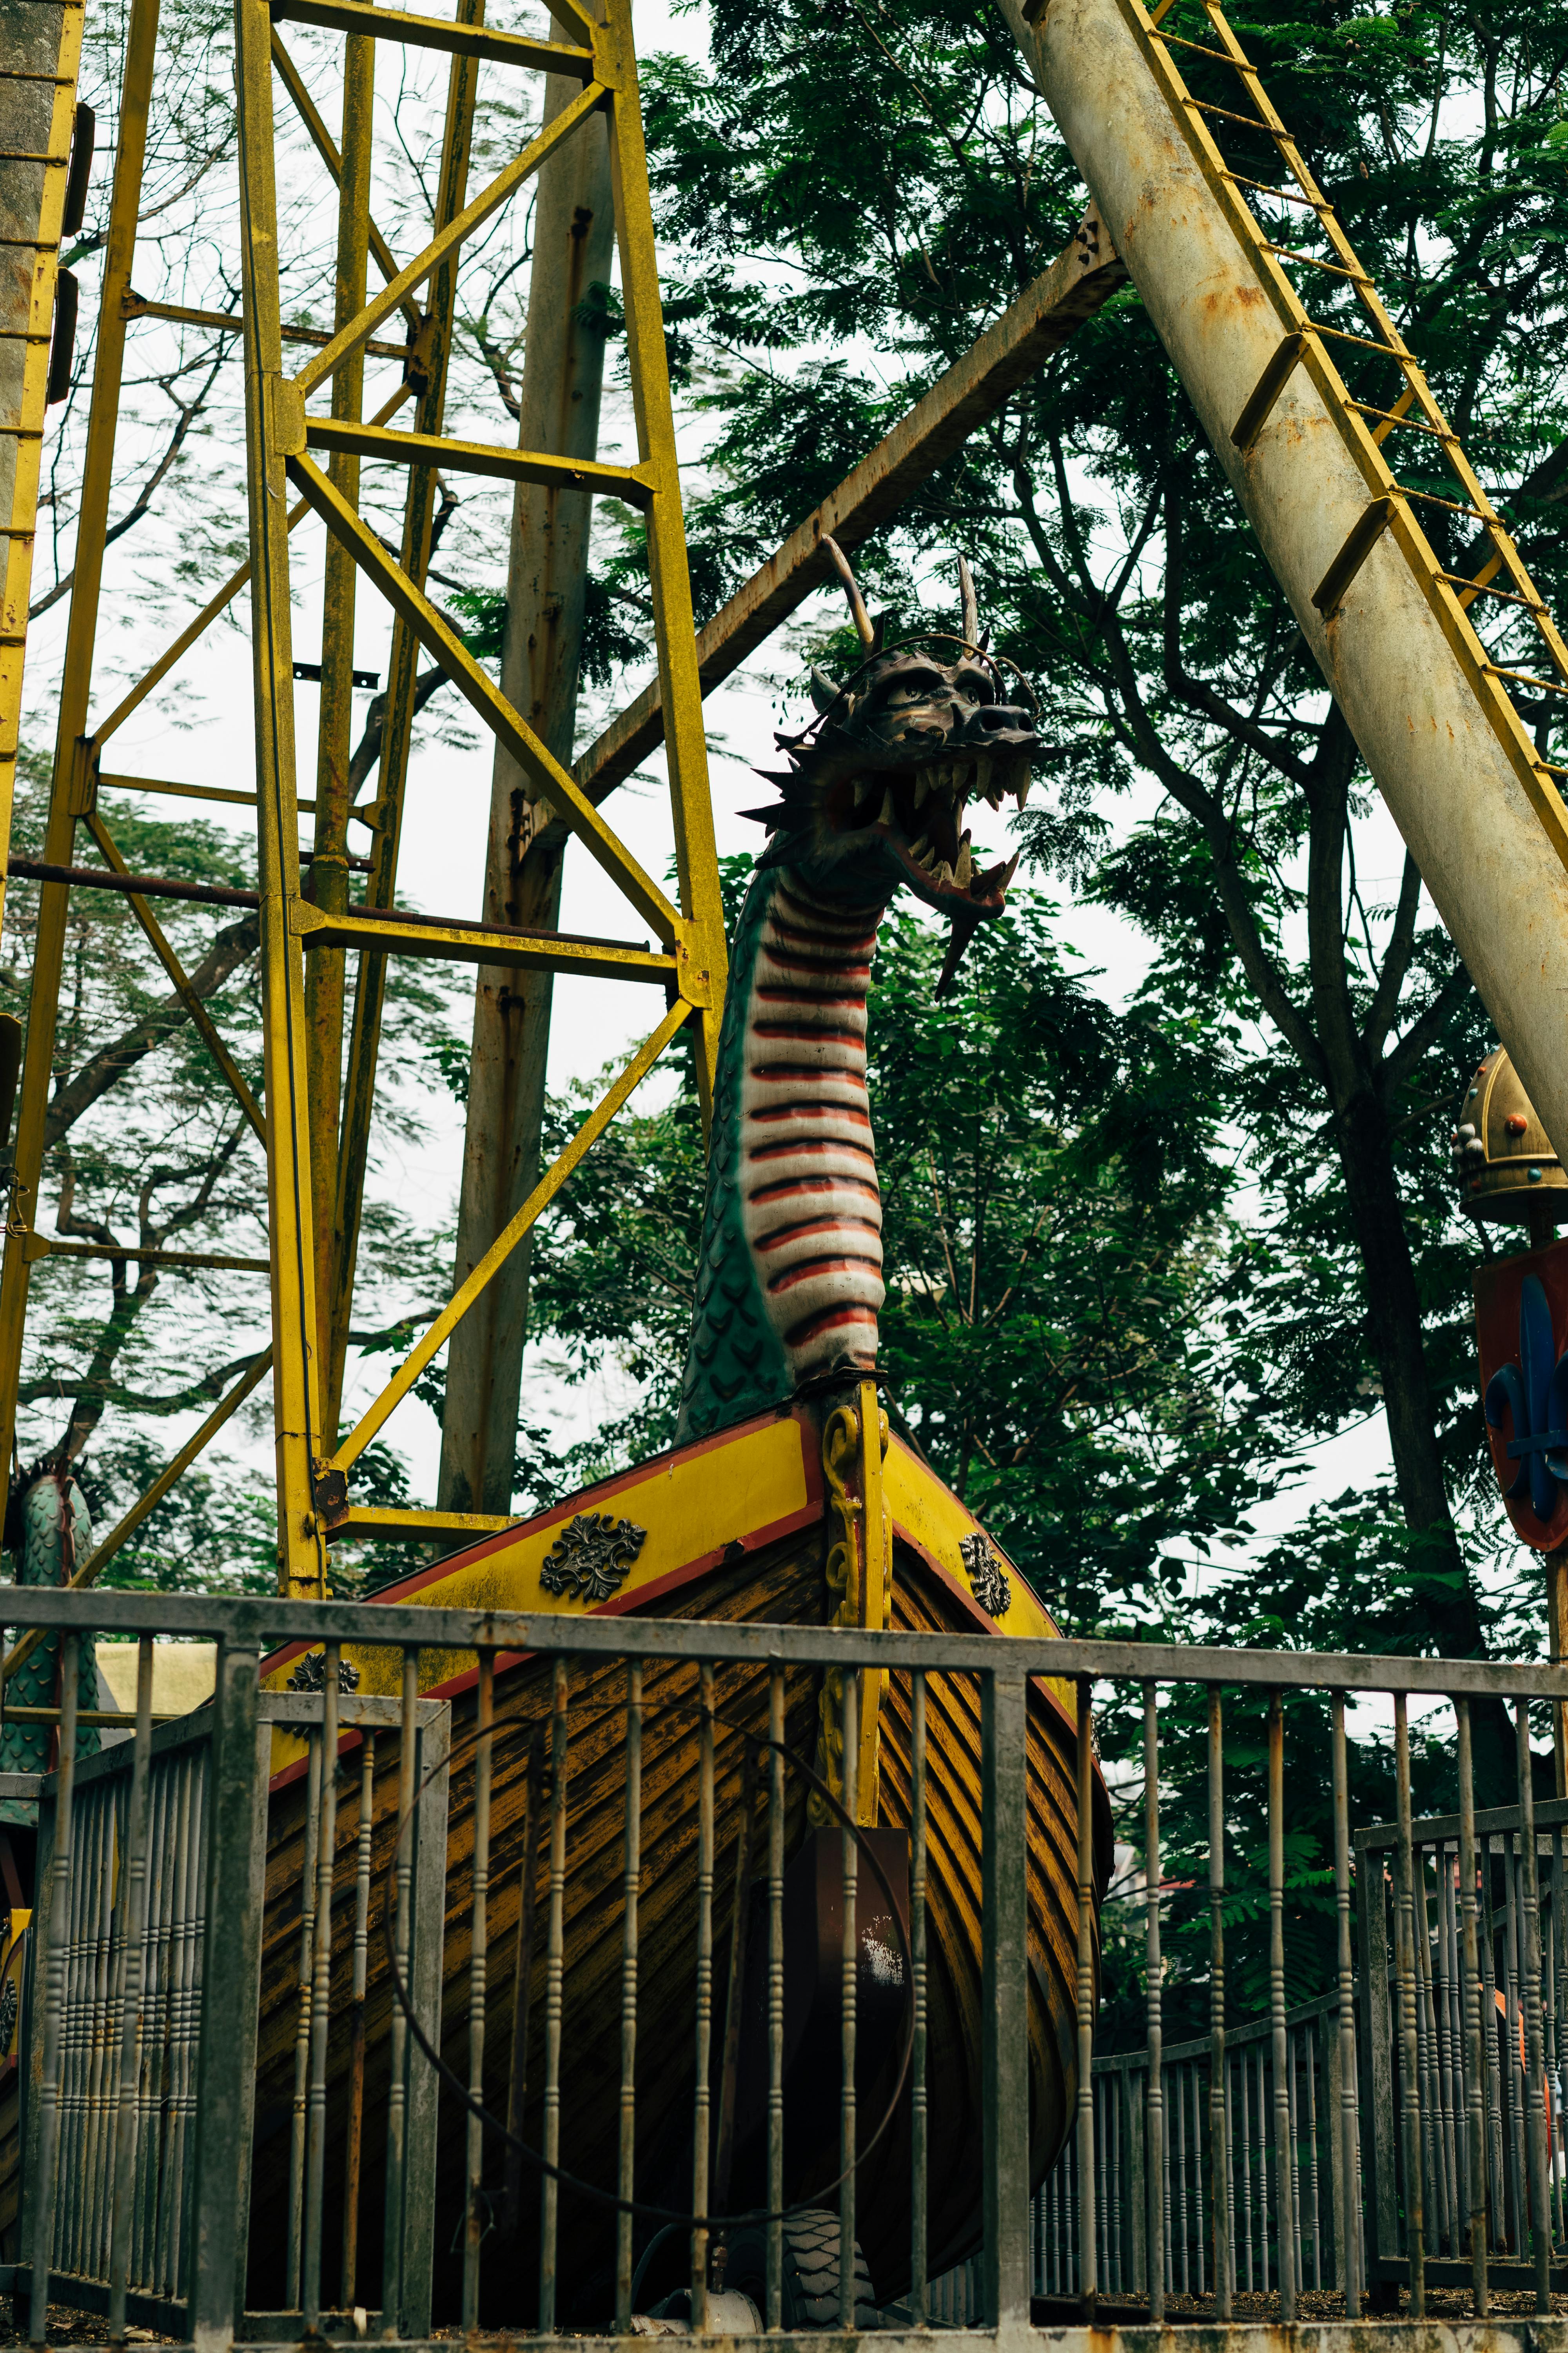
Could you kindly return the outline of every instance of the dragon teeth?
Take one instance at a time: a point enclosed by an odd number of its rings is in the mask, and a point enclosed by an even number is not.
[[[914,784],[914,806],[917,811],[930,795],[933,786],[933,771],[928,766],[923,766],[916,770]]]
[[[879,808],[875,822],[891,827],[896,823],[891,786],[884,787]]]
[[[961,845],[959,858],[953,879],[960,888],[968,888],[971,880],[973,866],[970,840],[966,833]]]

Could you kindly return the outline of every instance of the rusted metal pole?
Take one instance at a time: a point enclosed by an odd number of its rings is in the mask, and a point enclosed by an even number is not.
[[[1568,872],[1521,778],[1533,754],[1516,722],[1510,755],[1494,724],[1498,681],[1464,665],[1462,641],[1443,622],[1403,550],[1411,528],[1400,512],[1376,517],[1365,473],[1306,366],[1295,365],[1254,432],[1252,405],[1289,342],[1240,236],[1197,160],[1203,116],[1181,122],[1157,79],[1142,11],[1130,0],[1002,0],[1002,6],[1294,616],[1559,1154],[1568,1153],[1568,1064],[1561,1051],[1561,1008],[1568,984]],[[1378,530],[1342,598],[1327,596],[1331,572],[1371,518]]]
[[[521,448],[589,460],[596,456],[606,333],[595,313],[593,290],[610,280],[615,240],[609,142],[603,117],[590,122],[541,169],[535,211],[533,258],[520,403]],[[538,1177],[553,975],[535,968],[480,965],[477,978],[454,1288],[464,1281],[529,1195]],[[520,484],[514,503],[501,689],[555,756],[570,764],[574,736],[592,502],[584,492]],[[438,1495],[439,1508],[505,1512],[510,1506],[531,1240],[526,1235],[449,1344]],[[489,923],[555,928],[559,919],[564,837],[529,849],[534,828],[525,777],[507,751],[498,744],[493,769],[483,913]],[[581,94],[580,82],[553,75],[546,80],[545,121]]]

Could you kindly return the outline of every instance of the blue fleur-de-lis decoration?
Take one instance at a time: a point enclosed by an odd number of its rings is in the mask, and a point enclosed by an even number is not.
[[[1536,1275],[1524,1277],[1520,1303],[1520,1367],[1505,1364],[1492,1377],[1485,1390],[1484,1411],[1489,1426],[1500,1431],[1506,1415],[1511,1418],[1513,1435],[1505,1442],[1507,1457],[1521,1463],[1519,1473],[1504,1493],[1510,1501],[1527,1494],[1537,1517],[1545,1524],[1554,1515],[1562,1482],[1568,1485],[1568,1351],[1560,1359],[1554,1356],[1551,1311],[1544,1288]]]

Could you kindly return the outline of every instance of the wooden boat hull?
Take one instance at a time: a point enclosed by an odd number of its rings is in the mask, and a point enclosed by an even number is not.
[[[539,1567],[567,1519],[588,1509],[647,1515],[651,1547],[659,1500],[695,1566],[684,1574],[658,1554],[614,1596],[617,1610],[731,1622],[822,1624],[826,1610],[824,1517],[810,1418],[786,1413],[715,1440],[675,1457],[582,1496],[396,1588],[396,1599],[537,1609]],[[981,2234],[981,1767],[979,1693],[973,1678],[932,1675],[928,1683],[929,2262],[933,2274],[973,2250]],[[645,1670],[637,2008],[637,2199],[667,2209],[689,2205],[694,2080],[699,1759],[697,1669],[668,1661]],[[571,1672],[560,2161],[584,2180],[610,2188],[616,2179],[621,2055],[626,1668],[579,1660]],[[1072,1730],[1059,1688],[1037,1679],[1028,1692],[1029,2170],[1037,2183],[1062,2146],[1076,2089],[1076,1806]],[[269,1830],[249,2303],[277,2307],[288,2222],[289,2135],[293,2118],[305,1800],[301,1763],[280,1749]],[[492,1792],[484,2098],[504,2115],[511,2061],[530,1736],[551,1715],[551,1662],[528,1657],[498,1667]],[[888,1464],[893,1529],[892,1622],[910,1629],[995,1630],[945,1556],[974,1524],[912,1453]],[[434,1652],[421,1660],[421,1691],[450,1699],[453,1711],[441,2047],[450,2066],[468,2074],[475,1662]],[[357,2300],[374,2302],[381,2263],[391,1992],[381,1922],[395,1831],[398,1741],[384,1734],[377,1745],[367,2021],[366,2136]],[[766,1733],[766,1673],[733,1667],[717,1671],[714,2090],[742,1794],[744,1732]],[[858,2169],[858,2232],[882,2302],[907,2286],[910,2250],[910,2107],[907,2085],[891,2123]],[[610,2208],[565,2189],[560,2211],[560,2316],[567,2327],[604,2322],[612,2300],[616,2223]],[[487,2238],[484,2261],[486,2325],[531,2325],[539,2295],[537,2176],[526,2179],[521,2228]],[[786,2197],[812,2201],[838,2173],[837,2068],[826,2094],[785,2102]],[[436,2222],[437,2319],[457,2312],[466,2126],[461,2104],[442,2094]],[[332,2015],[341,2021],[351,1996],[359,1738],[345,1736],[334,1870]],[[880,1710],[880,1822],[897,1832],[910,1821],[910,1679],[893,1674]],[[349,2040],[340,2027],[330,2042],[325,2293],[336,2291],[349,2077]],[[536,2147],[543,2132],[545,1852],[540,1853],[524,2132]],[[885,2036],[859,2074],[861,2148],[889,2108],[899,2057]],[[817,1678],[792,1670],[786,1679],[786,1746],[809,1764],[817,1742]],[[808,1836],[804,1777],[786,1775],[787,1850],[796,1854]],[[1016,1574],[1006,1630],[1055,1632]],[[353,1653],[365,1691],[395,1688],[395,1653]],[[1110,1811],[1097,1780],[1097,1876],[1102,1889],[1110,1860]],[[500,2190],[504,2152],[489,2136],[484,2178]],[[298,1648],[268,1662],[268,1682],[284,1684]],[[742,2153],[736,2199],[760,2192]],[[639,2248],[657,2225],[638,2220]]]

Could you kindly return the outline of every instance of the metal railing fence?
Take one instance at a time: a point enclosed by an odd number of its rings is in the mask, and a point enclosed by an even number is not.
[[[1526,1714],[1532,1699],[1568,1703],[1568,1671],[1533,1666],[217,1598],[14,1590],[3,1607],[12,1625],[59,1627],[65,1636],[60,1766],[46,1794],[28,2045],[23,2257],[12,2286],[31,2298],[30,2336],[43,2343],[51,2276],[62,2256],[98,2266],[112,2328],[135,2281],[175,2286],[184,2337],[227,2342],[243,2325],[246,2248],[272,2227],[252,2204],[252,2146],[289,2134],[287,2229],[300,2303],[252,2331],[295,2343],[319,2325],[339,2221],[366,1982],[360,1962],[382,1970],[363,2137],[384,2149],[380,2310],[366,2316],[385,2338],[426,2337],[421,2267],[440,2251],[422,2170],[446,2113],[464,2180],[452,2306],[468,2322],[478,2307],[498,2195],[497,2161],[509,2144],[486,2061],[495,1921],[503,1887],[528,1878],[514,1785],[496,1767],[499,1694],[534,1695],[518,1721],[549,1801],[526,1810],[544,1879],[538,1951],[544,2016],[539,2156],[522,2155],[538,2301],[512,2327],[558,2336],[563,2124],[605,2084],[620,2100],[604,2311],[629,2328],[639,2234],[637,2092],[667,2055],[637,2040],[647,1932],[673,1882],[668,1829],[668,1724],[682,1716],[695,1756],[683,2064],[694,2068],[696,2110],[679,2183],[666,2167],[662,2210],[684,2235],[693,2327],[721,2291],[710,2243],[733,2235],[712,2173],[731,2022],[719,2017],[717,1810],[737,1791],[756,1816],[756,1917],[767,2023],[764,2263],[758,2318],[776,2327],[784,2290],[783,1951],[787,1767],[810,1751],[824,1675],[844,1753],[858,1757],[863,1675],[908,1735],[908,2210],[922,2224],[951,2119],[931,2104],[927,1723],[941,1709],[944,1744],[972,1708],[984,1986],[979,2012],[983,2205],[977,2253],[985,2326],[1027,2323],[1041,2210],[1030,2211],[1031,1872],[1042,1862],[1031,1677],[1076,1687],[1063,1777],[1079,1799],[1076,1852],[1047,1857],[1076,1924],[1074,2173],[1062,2225],[1076,2240],[1083,2300],[1130,2274],[1140,2217],[1154,2317],[1176,2281],[1212,2278],[1218,2318],[1250,2246],[1284,2320],[1303,2284],[1326,2274],[1325,2228],[1300,2149],[1337,2132],[1347,2182],[1358,2165],[1344,1701],[1351,1693],[1392,1694],[1401,1820],[1394,1826],[1399,2118],[1409,2151],[1425,2131],[1407,1704],[1413,1695],[1452,1704],[1458,1799],[1451,1983],[1480,2084],[1484,1993],[1480,1950],[1489,1943],[1472,1794],[1469,1710],[1477,1697],[1515,1712],[1521,1773],[1513,1899],[1530,2136],[1513,2241],[1548,2306],[1551,2236],[1539,1892]],[[1140,2184],[1127,2067],[1093,2065],[1096,1968],[1090,1689],[1100,1679],[1142,1686],[1149,2043]],[[1166,2052],[1162,2033],[1159,1690],[1178,1683],[1207,1689],[1211,2031]],[[1331,2014],[1287,2012],[1285,1999],[1285,1719],[1287,1688],[1330,1694],[1340,1990]],[[1224,1944],[1227,1691],[1268,1694],[1268,2026],[1226,2029]],[[217,1693],[201,1718],[154,1735],[146,1651],[135,1740],[95,1763],[75,1765],[72,1651],[86,1630],[217,1640]],[[839,2325],[857,2322],[858,2135],[870,2111],[856,2064],[858,1900],[867,1903],[862,1832],[835,1835],[843,1965],[836,2036]],[[286,1786],[293,1845],[280,1846],[271,1713],[297,1695],[263,1694],[260,1662],[287,1642],[322,1651],[320,1759]],[[614,1957],[601,1938],[600,1978],[619,2031],[566,2036],[578,1945],[569,1952],[565,1894],[585,1841],[614,1894]],[[1412,2308],[1425,2294],[1419,2167],[1402,2175]],[[178,1865],[182,1773],[205,1732],[199,1835],[187,1819],[183,1897]],[[1472,2275],[1484,2305],[1486,2158],[1467,2176]],[[933,2315],[924,2227],[913,2230],[907,2312],[916,2330]],[[421,1698],[421,1655],[452,1710],[450,1757]],[[174,1926],[180,1901],[191,1962],[179,2024]],[[374,1850],[366,1871],[355,1790],[385,1783],[365,1825]],[[379,1698],[340,1690],[341,1649]],[[422,1793],[450,1780],[451,1831]],[[258,2081],[287,2083],[269,2122]]]
[[[1563,1845],[1568,1802],[1560,1799],[1474,1814],[1417,1820],[1411,1825],[1408,1886],[1399,1873],[1399,1826],[1384,1823],[1356,1832],[1361,2004],[1372,2064],[1366,2147],[1369,2260],[1373,2277],[1408,2282],[1416,2238],[1423,2274],[1432,2284],[1451,2284],[1473,2276],[1472,2225],[1480,2232],[1492,2285],[1516,2287],[1535,2277],[1543,2257],[1555,2268],[1567,2264],[1563,2023],[1568,2017],[1568,1901]],[[1465,1948],[1475,1936],[1473,1972]]]
[[[1282,2211],[1289,2216],[1286,2263],[1300,2288],[1344,2290],[1357,2274],[1362,2191],[1353,2173],[1348,2206],[1341,2131],[1342,2049],[1337,1994],[1291,2009],[1286,2019],[1286,2098],[1289,2117],[1289,2196],[1279,2199],[1274,2130],[1273,2023],[1268,2017],[1225,2030],[1222,2178],[1231,2293],[1268,2295],[1279,2289],[1281,2266],[1278,2232]],[[1203,2300],[1216,2295],[1211,2041],[1206,2037],[1167,2047],[1163,2057],[1160,2198],[1164,2296]],[[1149,2067],[1146,2049],[1093,2060],[1095,2275],[1101,2291],[1145,2301],[1149,2295],[1148,2161]],[[1069,2144],[1035,2197],[1032,2208],[1034,2293],[1052,2299],[1079,2299],[1081,2247],[1077,2147]]]

